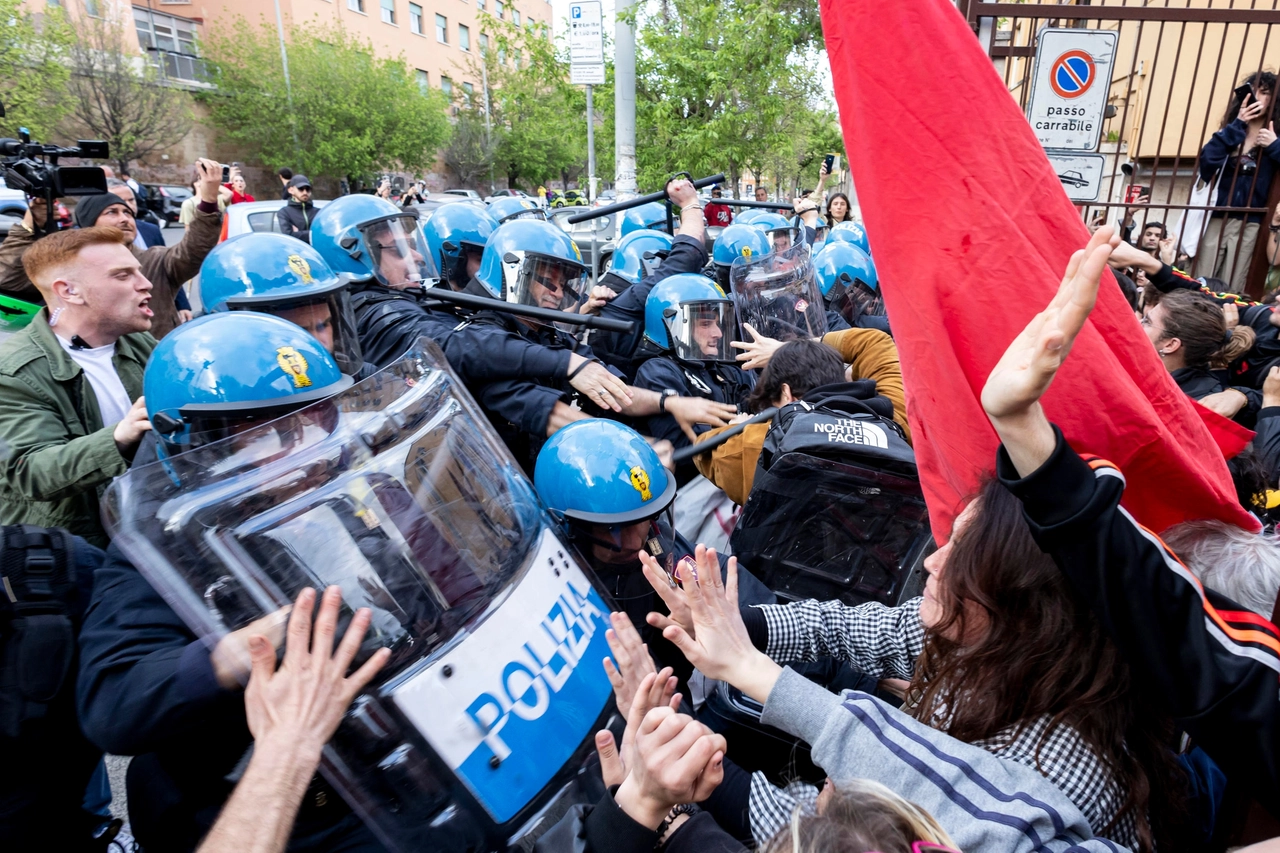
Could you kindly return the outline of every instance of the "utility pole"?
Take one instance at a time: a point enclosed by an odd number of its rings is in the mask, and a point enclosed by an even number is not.
[[[634,28],[626,22],[627,14],[634,4],[634,0],[617,0],[615,11],[615,153],[616,170],[615,189],[620,196],[637,193],[635,143],[635,37]]]
[[[496,193],[496,186],[494,178],[494,171],[492,138],[490,92],[487,81],[487,51],[482,54],[482,83],[483,87],[486,137],[486,147],[487,157],[490,162],[490,194]]]
[[[274,0],[274,8],[277,24],[278,36],[282,60],[283,75],[286,86],[286,92],[290,115],[290,121],[296,158],[300,153],[292,94],[285,37],[279,0]]]

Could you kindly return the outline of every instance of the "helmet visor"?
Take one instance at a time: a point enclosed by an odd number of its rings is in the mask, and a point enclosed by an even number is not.
[[[503,217],[499,220],[499,224],[520,219],[529,219],[547,221],[548,219],[546,212],[542,208],[536,207],[523,208],[516,211]]]
[[[334,358],[341,372],[350,376],[356,376],[364,365],[349,293],[345,286],[327,293],[287,300],[246,299],[230,300],[227,306],[232,310],[249,310],[271,314],[300,326],[318,340]]]
[[[736,331],[736,321],[732,303],[727,301],[684,302],[676,308],[668,310],[669,315],[666,319],[669,339],[674,353],[678,358],[689,361],[735,362],[735,354],[730,345]]]
[[[793,227],[786,227],[766,232],[773,253],[783,253],[804,242],[802,238],[800,229]]]
[[[798,245],[786,252],[752,259],[740,258],[731,267],[732,290],[739,324],[749,324],[758,332],[768,337],[784,341],[802,338],[817,339],[827,332],[825,305],[817,284],[808,246]]]
[[[586,295],[588,282],[586,267],[561,259],[527,253],[517,264],[507,264],[508,301],[559,311],[576,311]]]
[[[438,278],[439,274],[431,258],[417,218],[410,215],[383,218],[363,225],[361,231],[364,247],[378,281],[394,289],[424,286],[430,281]]]
[[[594,562],[622,565],[634,564],[638,559],[638,552],[643,551],[653,557],[669,575],[675,568],[674,554],[675,550],[674,503],[652,517],[634,522],[612,525],[588,522],[578,519],[570,519],[575,540]]]
[[[852,326],[856,326],[855,319],[862,315],[885,316],[886,312],[882,295],[859,278],[855,278],[850,282],[848,275],[844,273],[840,279],[831,289],[828,294],[828,304],[831,309],[841,315]]]

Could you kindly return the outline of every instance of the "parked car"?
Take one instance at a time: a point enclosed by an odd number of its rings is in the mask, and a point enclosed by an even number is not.
[[[0,180],[0,214],[7,215],[15,215],[20,218],[26,213],[27,205],[25,193],[20,190],[9,189],[3,185],[4,181]]]
[[[424,200],[411,206],[417,209],[424,221],[441,205],[458,203],[473,204],[483,209],[486,205],[482,200],[446,193],[430,193]]]
[[[460,196],[466,198],[478,200],[482,200],[482,198],[477,191],[466,189],[449,189],[444,191],[444,194]]]
[[[597,196],[593,206],[600,207],[612,204],[617,201],[617,195],[615,190],[602,190]]]
[[[587,205],[588,202],[586,193],[579,190],[568,190],[557,193],[551,207],[558,208]]]
[[[144,184],[147,194],[147,206],[158,218],[160,227],[164,228],[169,224],[178,222],[182,205],[185,200],[193,195],[192,187],[173,185]]]
[[[495,190],[493,194],[484,198],[484,202],[487,204],[499,198],[508,197],[531,197],[522,190],[510,188]]]
[[[279,232],[276,216],[277,211],[287,203],[282,198],[263,201],[243,202],[229,206],[226,211],[227,221],[227,238],[250,232]],[[322,208],[329,201],[316,199],[313,203],[317,209]]]
[[[596,267],[596,276],[601,275],[608,270],[615,244],[616,215],[608,215],[591,220],[572,224],[568,222],[569,217],[592,209],[585,206],[558,208],[552,212],[552,221],[568,232],[571,238],[577,246],[585,264],[591,267],[595,256],[599,255],[599,263]],[[596,240],[593,246],[593,233]]]

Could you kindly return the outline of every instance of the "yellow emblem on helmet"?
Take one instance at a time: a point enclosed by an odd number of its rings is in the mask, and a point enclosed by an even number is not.
[[[752,249],[748,246],[744,246],[741,251],[742,257],[750,258],[753,254]]]
[[[297,254],[288,255],[287,264],[293,272],[301,278],[303,283],[311,283],[313,279],[309,265],[306,260]]]
[[[718,294],[722,297],[728,298],[725,292],[719,283],[713,282],[713,286]]]
[[[307,374],[308,364],[304,356],[294,348],[289,346],[277,348],[277,362],[281,369],[292,379],[295,388],[302,388],[311,386],[312,382]]]
[[[630,469],[630,481],[633,487],[640,493],[642,500],[647,501],[651,499],[652,495],[649,476],[643,468],[637,466]]]

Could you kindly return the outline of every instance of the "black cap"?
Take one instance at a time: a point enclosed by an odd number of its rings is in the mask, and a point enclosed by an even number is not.
[[[298,188],[305,187],[309,189],[312,188],[310,180],[304,175],[299,174],[293,176],[286,185],[291,188]]]
[[[128,209],[127,203],[118,196],[111,193],[102,193],[81,197],[76,206],[74,217],[76,225],[81,228],[86,228],[94,226],[102,212],[111,205],[118,204],[124,205]]]

